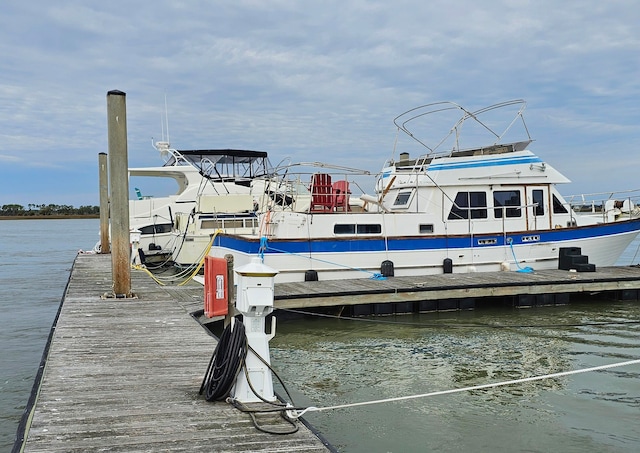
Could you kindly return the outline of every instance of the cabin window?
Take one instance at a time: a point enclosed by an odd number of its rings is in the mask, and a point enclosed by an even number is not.
[[[215,220],[209,219],[211,220],[202,220],[201,223],[201,229],[214,229],[223,228],[222,222],[219,220]]]
[[[357,234],[380,234],[381,232],[381,225],[379,224],[358,224],[357,227]]]
[[[434,225],[432,224],[420,224],[419,227],[419,233],[422,234],[432,234],[434,231]]]
[[[150,225],[143,227],[139,228],[142,235],[148,235],[166,233],[170,233],[172,230],[172,224],[156,224],[154,225]]]
[[[334,224],[334,234],[338,235],[359,234],[380,234],[382,230],[381,224]]]
[[[449,220],[462,219],[476,219],[487,218],[487,211],[486,192],[458,192],[448,217]]]
[[[355,234],[356,229],[355,224],[338,224],[334,225],[334,234],[338,235],[343,234]]]
[[[230,217],[228,218],[218,217],[213,219],[203,219],[200,224],[202,229],[224,229],[249,228],[255,228],[258,226],[257,222],[257,218],[253,217],[249,218],[238,218]]]
[[[560,201],[556,196],[557,195],[553,195],[553,213],[556,214],[564,214],[569,213],[567,209]]]
[[[544,207],[544,203],[543,190],[536,189],[532,191],[533,203],[537,206],[534,206],[534,216],[543,216],[545,211]]]
[[[393,207],[407,207],[409,204],[413,191],[402,191],[397,194],[395,201],[394,199]]]
[[[521,217],[522,216],[520,192],[519,190],[510,190],[506,191],[493,191],[494,205],[494,214],[495,218],[502,218],[504,211],[507,218]],[[516,206],[513,208],[508,208],[508,206]]]

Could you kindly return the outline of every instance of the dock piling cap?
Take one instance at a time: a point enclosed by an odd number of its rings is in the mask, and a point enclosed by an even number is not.
[[[273,277],[278,274],[278,271],[262,263],[261,259],[258,257],[253,257],[250,263],[235,269],[236,273],[242,276],[253,277]]]

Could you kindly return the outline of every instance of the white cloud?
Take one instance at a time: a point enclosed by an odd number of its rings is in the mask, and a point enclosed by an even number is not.
[[[600,160],[608,142],[637,143],[640,87],[637,83],[640,11],[634,1],[537,1],[505,0],[444,2],[335,0],[318,4],[291,0],[269,1],[183,1],[95,2],[79,0],[60,2],[7,0],[0,5],[0,153],[10,165],[67,165],[93,171],[96,153],[106,150],[106,92],[116,88],[126,92],[130,159],[136,165],[157,164],[150,137],[160,137],[165,95],[168,101],[171,138],[175,147],[243,147],[270,151],[275,162],[288,155],[303,161],[319,155],[338,164],[346,158],[376,171],[392,151],[395,134],[392,119],[404,110],[429,102],[451,100],[475,108],[513,98],[525,98],[530,106],[525,114],[538,152],[559,168],[573,168],[576,156],[585,162]],[[573,179],[584,187],[607,182],[586,164]],[[633,148],[617,145],[614,152],[633,157]]]

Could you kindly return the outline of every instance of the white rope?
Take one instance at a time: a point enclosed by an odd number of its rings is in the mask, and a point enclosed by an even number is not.
[[[307,412],[316,412],[353,407],[400,401],[462,392],[503,386],[546,379],[582,373],[602,370],[606,369],[631,365],[640,364],[640,359],[616,363],[571,371],[567,371],[501,382],[486,384],[463,388],[433,392],[429,393],[370,401],[332,406],[324,407],[309,407],[300,412],[295,414],[296,418],[300,417]]]

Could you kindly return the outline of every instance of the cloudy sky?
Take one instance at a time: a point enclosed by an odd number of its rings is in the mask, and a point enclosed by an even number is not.
[[[393,117],[415,106],[436,101],[453,101],[473,110],[502,101],[521,98],[527,101],[526,119],[535,152],[574,181],[560,191],[565,194],[640,188],[640,7],[636,0],[457,0],[334,1],[271,0],[111,0],[107,2],[75,0],[1,0],[0,11],[0,203],[98,205],[98,152],[107,152],[106,92],[117,89],[126,93],[129,165],[148,166],[162,163],[151,142],[161,138],[166,99],[171,144],[178,149],[211,148],[242,148],[268,151],[273,164],[289,157],[295,161],[323,161],[377,171],[392,154],[396,135]]]

